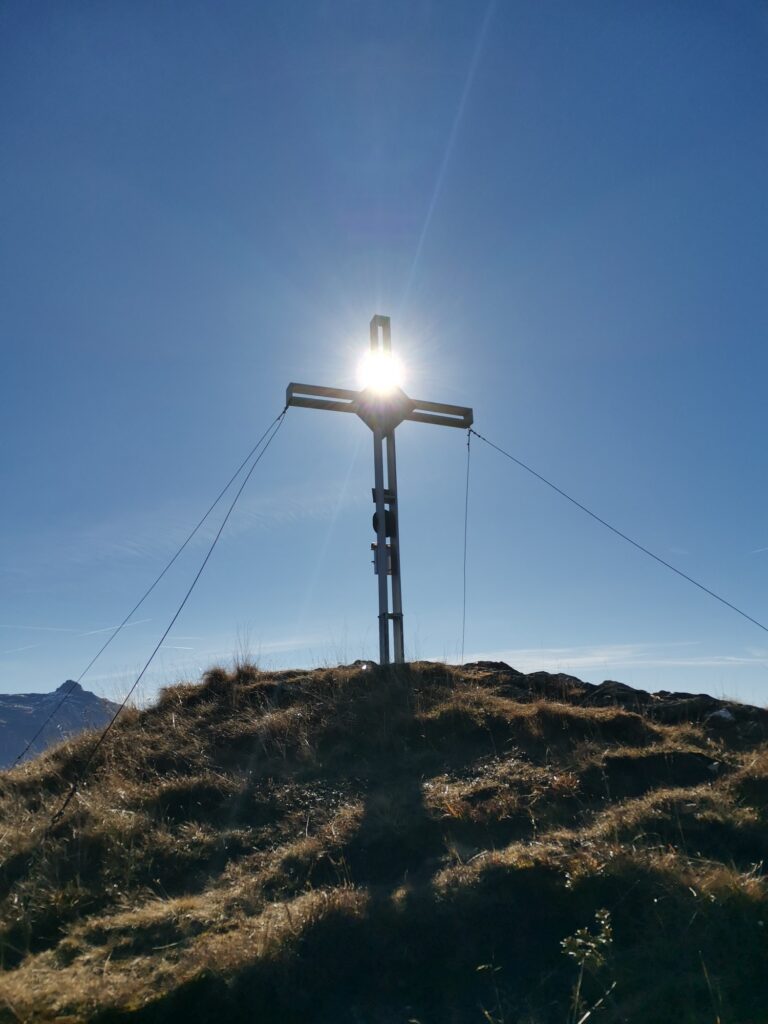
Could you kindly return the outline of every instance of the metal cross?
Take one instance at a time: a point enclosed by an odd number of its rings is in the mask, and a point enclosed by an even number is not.
[[[469,408],[410,399],[399,386],[380,394],[371,388],[358,391],[320,386],[291,383],[287,389],[287,405],[331,411],[355,413],[372,430],[374,443],[374,486],[372,493],[376,510],[372,521],[377,540],[371,546],[374,556],[374,570],[378,578],[380,665],[390,664],[390,625],[391,621],[395,663],[404,663],[404,646],[396,460],[395,429],[404,420],[468,429],[473,424],[473,410]],[[390,317],[375,315],[370,324],[371,352],[391,354]],[[391,612],[390,607],[390,579],[391,583]]]

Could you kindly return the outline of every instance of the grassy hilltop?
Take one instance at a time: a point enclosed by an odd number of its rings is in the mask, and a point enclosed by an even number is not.
[[[79,795],[47,835],[45,828],[94,739],[86,735],[0,777],[0,944],[0,1021],[192,1022],[318,1022],[358,1024],[649,1022],[752,1024],[768,1020],[768,899],[761,864],[768,855],[768,712],[677,694],[648,695],[611,682],[595,688],[563,675],[521,674],[505,666],[480,664],[457,669],[425,663],[390,672],[358,666],[312,672],[210,671],[201,682],[164,690],[155,707],[127,713],[97,757]]]

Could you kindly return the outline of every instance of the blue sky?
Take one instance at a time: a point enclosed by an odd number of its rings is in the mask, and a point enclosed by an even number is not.
[[[768,622],[765,418],[768,269],[768,15],[763,3],[317,2],[8,3],[0,7],[0,326],[3,355],[1,418],[0,688],[44,691],[81,672],[110,628],[123,618],[283,403],[289,380],[351,386],[373,313],[388,314],[414,397],[474,406],[477,428],[629,534],[762,621]],[[475,440],[470,508],[466,657],[501,657],[513,665],[768,702],[768,636],[647,559]],[[247,649],[266,666],[317,665],[376,655],[376,589],[370,562],[371,433],[353,418],[292,409],[146,682],[143,695]],[[410,657],[457,659],[460,646],[465,437],[461,432],[405,423],[398,432],[406,644]],[[155,644],[203,556],[209,532],[190,548],[85,681],[100,693],[122,693]]]

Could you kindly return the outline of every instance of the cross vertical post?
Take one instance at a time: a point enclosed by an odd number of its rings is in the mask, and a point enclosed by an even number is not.
[[[389,555],[386,539],[386,512],[384,500],[384,439],[382,431],[376,427],[373,432],[374,456],[374,499],[376,507],[375,522],[377,541],[372,547],[374,554],[374,564],[378,586],[378,615],[380,660],[381,664],[388,664],[390,659],[388,604],[388,591]]]
[[[391,495],[390,509],[393,513],[393,525],[390,540],[392,568],[391,576],[392,586],[392,615],[395,663],[404,663],[404,631],[401,582],[401,567],[399,529],[399,516],[397,499],[396,458],[395,435],[394,428],[387,440],[388,478],[388,485]]]
[[[375,524],[377,539],[374,549],[374,564],[378,579],[380,658],[382,665],[390,662],[390,620],[395,663],[404,663],[404,633],[400,568],[399,522],[397,500],[395,425],[386,429],[376,425],[373,430],[374,448],[374,502],[376,507]],[[375,315],[370,322],[371,353],[389,355],[391,351],[391,330],[389,317]],[[388,604],[391,579],[391,612]],[[384,454],[386,445],[386,481]]]
[[[321,386],[290,383],[287,389],[287,405],[356,414],[372,430],[374,447],[374,485],[372,493],[375,509],[373,520],[376,542],[372,544],[374,569],[377,576],[380,665],[401,664],[405,661],[401,576],[401,562],[395,433],[397,426],[405,420],[469,429],[474,421],[472,408],[413,400],[389,379],[371,385],[359,391]],[[370,322],[370,343],[372,356],[385,366],[391,358],[391,329],[389,316],[375,315]]]

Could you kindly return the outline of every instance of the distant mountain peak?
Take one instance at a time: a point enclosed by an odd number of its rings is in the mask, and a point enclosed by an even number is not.
[[[68,695],[81,694],[85,692],[82,686],[77,681],[71,680],[67,680],[58,687],[55,692],[58,693],[62,693],[66,692]]]
[[[23,761],[35,756],[52,744],[76,735],[86,729],[100,729],[109,722],[118,709],[118,705],[86,690],[77,681],[69,679],[50,693],[0,694],[0,770],[10,767],[23,752]],[[26,746],[33,740],[31,747]]]

